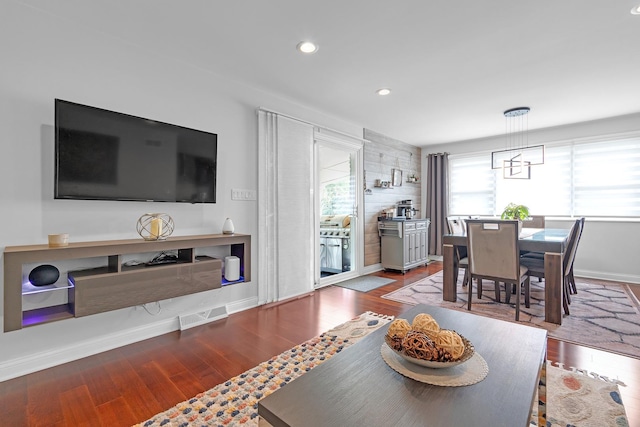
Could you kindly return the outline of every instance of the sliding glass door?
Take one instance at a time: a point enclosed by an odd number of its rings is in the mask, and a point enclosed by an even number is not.
[[[359,209],[362,195],[360,170],[362,151],[362,144],[316,135],[315,143],[316,175],[316,193],[315,202],[317,218],[317,226],[316,287],[320,287],[358,276],[361,263],[361,247]]]

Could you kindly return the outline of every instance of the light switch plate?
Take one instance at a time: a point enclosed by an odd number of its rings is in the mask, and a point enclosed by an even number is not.
[[[255,190],[239,189],[232,189],[232,200],[253,201],[255,201],[257,197],[257,194]]]

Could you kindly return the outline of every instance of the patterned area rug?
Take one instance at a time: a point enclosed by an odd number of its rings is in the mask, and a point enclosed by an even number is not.
[[[393,317],[367,312],[358,317],[289,350],[225,382],[141,423],[135,427],[177,426],[182,427],[210,426],[223,427],[257,427],[259,419],[257,412],[258,401],[350,346],[371,332],[389,323]],[[610,401],[619,401],[618,385],[612,381],[603,381],[590,377],[588,372],[574,372],[547,364],[547,404],[548,418],[557,424],[548,423],[549,427],[567,426],[571,419],[566,415],[588,407],[592,417],[596,414],[610,414],[603,424],[578,423],[574,426],[627,426],[622,401],[613,406]],[[537,425],[536,403],[530,426]],[[577,378],[573,380],[564,380],[568,376]],[[560,419],[568,421],[562,425]],[[567,385],[561,387],[560,382]]]
[[[394,317],[367,312],[293,348],[187,401],[183,402],[137,426],[151,427],[164,426],[218,426],[222,427],[239,426],[258,426],[257,405],[258,401],[350,346],[366,335],[391,321]]]
[[[617,384],[625,385],[617,381],[576,369],[565,370],[562,365],[556,367],[547,362],[546,381],[550,386],[546,387],[547,417],[547,427],[629,427],[628,421]],[[530,427],[537,426],[537,405],[533,405]]]
[[[640,314],[634,298],[630,298],[629,288],[617,283],[590,279],[576,278],[578,293],[571,296],[570,315],[564,316],[562,325],[556,325],[544,321],[544,281],[538,282],[536,277],[531,279],[531,307],[527,310],[522,297],[521,304],[520,323],[547,329],[550,337],[608,351],[615,352],[640,359]],[[424,303],[467,312],[467,288],[462,287],[462,271],[458,279],[458,302],[442,301],[442,272],[439,272],[381,297],[404,303],[413,305]],[[488,317],[515,322],[514,295],[509,305],[495,302],[494,282],[483,281],[483,297],[478,301],[475,282],[471,312]],[[504,287],[500,295],[504,302]]]

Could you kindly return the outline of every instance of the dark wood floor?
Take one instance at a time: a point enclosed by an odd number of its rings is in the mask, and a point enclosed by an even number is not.
[[[222,320],[181,332],[175,332],[11,380],[0,383],[0,426],[130,426],[216,385],[288,349],[368,310],[396,316],[410,307],[379,297],[384,294],[441,270],[442,264],[435,262],[426,267],[415,269],[404,275],[393,272],[381,272],[376,275],[394,278],[396,282],[366,293],[330,286],[317,291],[314,295],[277,305],[257,308],[234,314]],[[548,359],[623,380],[627,385],[621,391],[631,426],[640,426],[640,360],[549,339]]]

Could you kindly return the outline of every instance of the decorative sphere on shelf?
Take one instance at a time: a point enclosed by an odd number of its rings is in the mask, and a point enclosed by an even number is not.
[[[45,286],[53,284],[59,279],[60,275],[59,270],[55,266],[46,264],[35,267],[30,273],[28,277],[29,277],[29,282],[34,286]]]
[[[154,241],[157,240],[164,240],[174,232],[174,223],[172,218],[166,213],[146,213],[139,218],[137,222],[137,231],[144,240]]]

